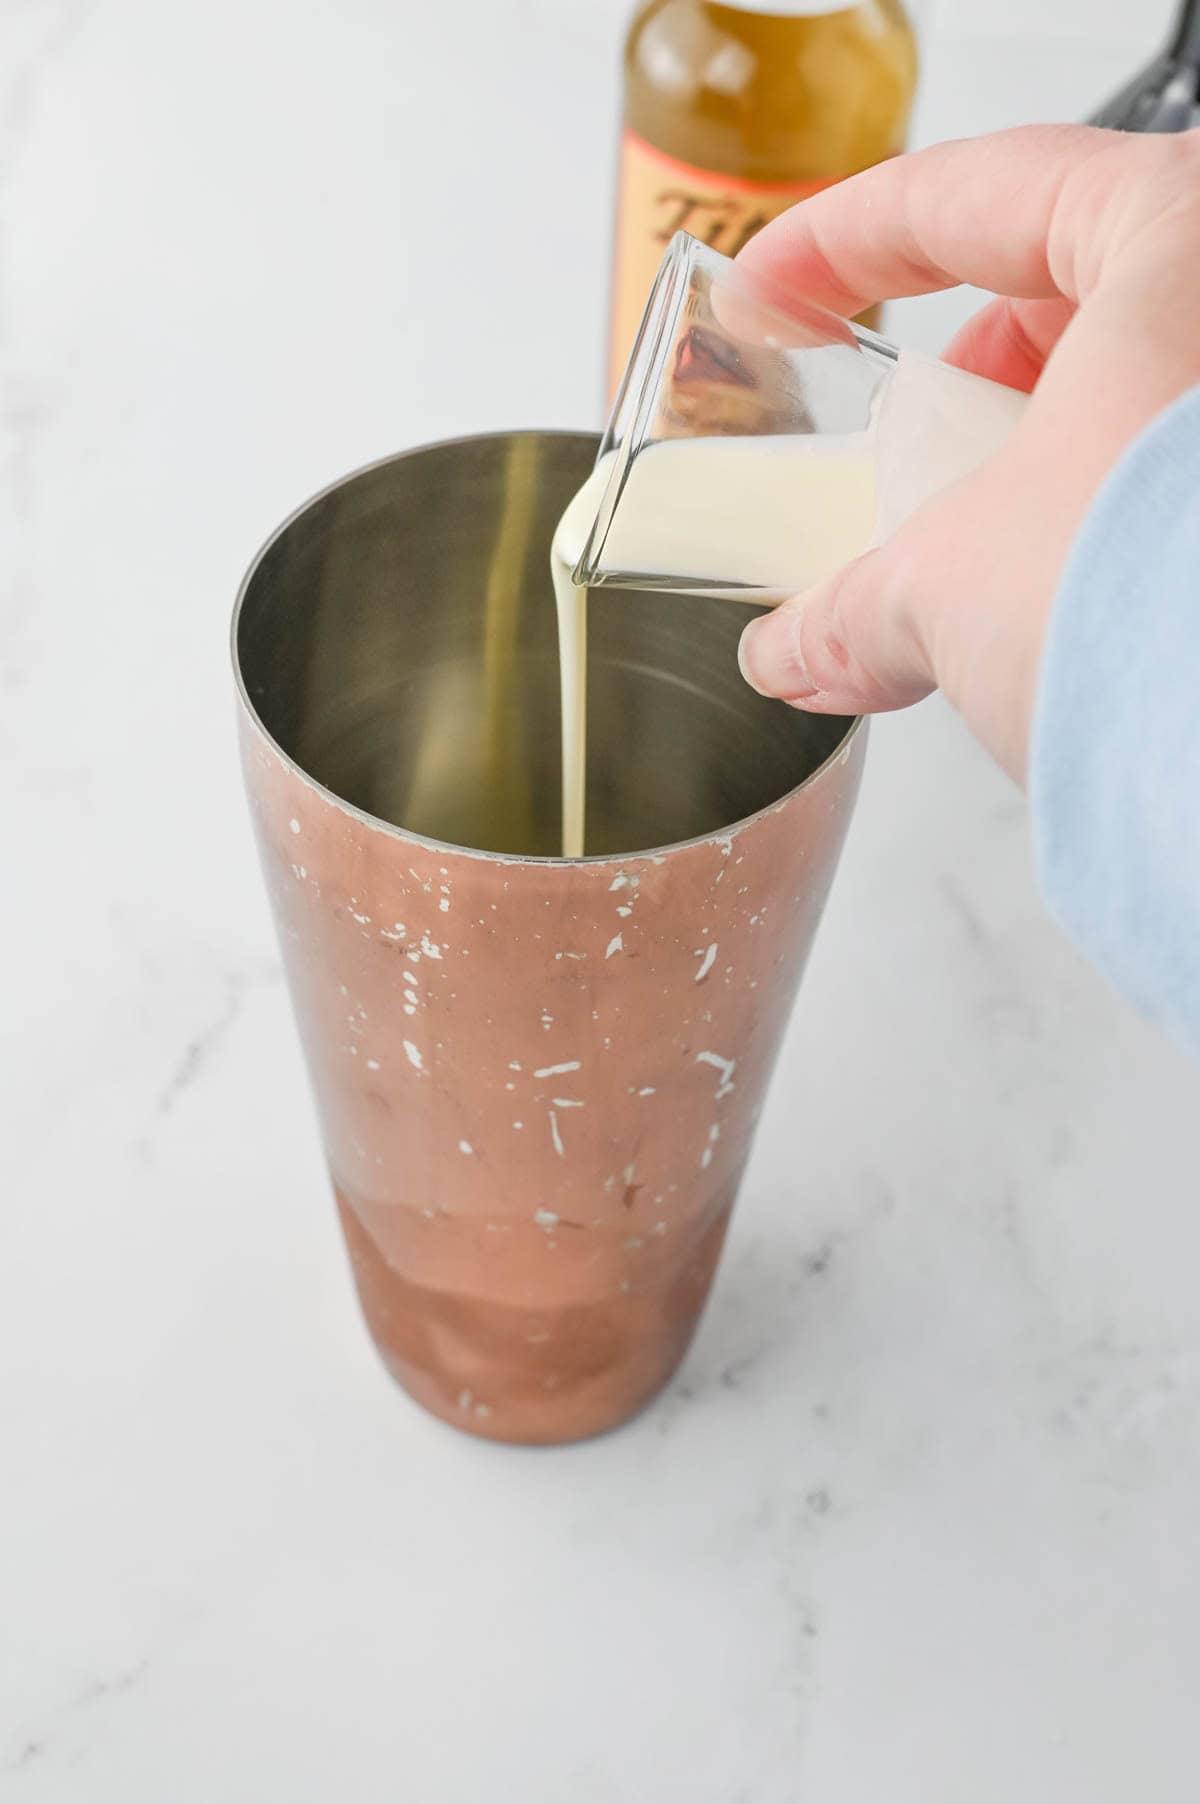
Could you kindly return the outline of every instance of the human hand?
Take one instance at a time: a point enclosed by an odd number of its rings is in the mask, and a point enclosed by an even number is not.
[[[1044,631],[1065,559],[1094,494],[1124,449],[1166,404],[1200,381],[1200,131],[1170,136],[1130,136],[1083,127],[1033,127],[950,143],[881,164],[802,203],[766,227],[741,253],[738,261],[846,317],[881,299],[930,292],[965,282],[990,289],[998,296],[968,323],[945,352],[947,361],[1033,394],[1019,426],[999,453],[919,509],[893,537],[818,586],[750,624],[742,640],[742,670],[756,689],[817,713],[875,712],[905,706],[939,687],[1005,769],[1022,781]]]

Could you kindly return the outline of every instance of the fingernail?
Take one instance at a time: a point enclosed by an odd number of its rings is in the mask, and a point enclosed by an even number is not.
[[[796,608],[785,606],[754,619],[744,630],[739,643],[739,666],[744,679],[759,694],[770,697],[796,699],[816,694],[817,685],[812,682],[803,661],[799,645],[801,614]]]

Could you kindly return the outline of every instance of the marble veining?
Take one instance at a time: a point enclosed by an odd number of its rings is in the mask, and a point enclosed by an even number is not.
[[[81,1758],[81,1749],[86,1750],[87,1720],[97,1708],[140,1688],[148,1671],[149,1661],[144,1659],[132,1668],[109,1676],[88,1681],[66,1700],[37,1734],[26,1739],[15,1758],[0,1764],[0,1776],[19,1774],[42,1762],[53,1763],[60,1754],[63,1740],[67,1734],[79,1736],[81,1746],[76,1748],[74,1764]]]
[[[234,1028],[243,1010],[248,994],[258,984],[280,982],[282,973],[278,964],[265,962],[258,970],[230,972],[224,977],[222,997],[213,1015],[188,1040],[154,1101],[153,1112],[159,1120],[170,1114],[182,1096],[196,1081],[218,1053],[223,1040]]]

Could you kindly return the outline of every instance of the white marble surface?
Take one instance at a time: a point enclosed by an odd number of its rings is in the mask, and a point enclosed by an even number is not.
[[[660,1406],[616,1438],[540,1456],[460,1440],[405,1403],[373,1360],[353,1303],[238,789],[224,628],[239,569],[281,513],[327,478],[395,447],[478,427],[596,421],[618,0],[353,0],[302,6],[275,0],[0,0],[0,505],[4,1184],[0,1239],[0,1799],[18,1804],[286,1799],[605,1804],[1191,1804],[1196,1797],[1195,1626],[1200,1613],[1198,1077],[1092,977],[1043,917],[1031,882],[1023,804],[936,703],[879,728],[857,824],[773,1092],[712,1309],[685,1371]],[[920,138],[1087,110],[1153,43],[1167,8],[1085,0],[946,0],[929,23]],[[963,296],[895,310],[895,330],[934,345],[968,304]]]

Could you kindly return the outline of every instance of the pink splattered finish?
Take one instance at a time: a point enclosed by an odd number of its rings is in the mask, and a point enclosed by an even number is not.
[[[721,835],[654,854],[580,863],[497,858],[428,843],[358,815],[309,782],[242,712],[242,751],[259,845],[322,1121],[327,1154],[364,1313],[383,1360],[406,1389],[437,1415],[482,1435],[516,1442],[557,1442],[594,1434],[622,1421],[654,1397],[683,1357],[708,1292],[772,1065],[831,880],[861,771],[866,734],[856,731],[814,777],[779,804]]]

